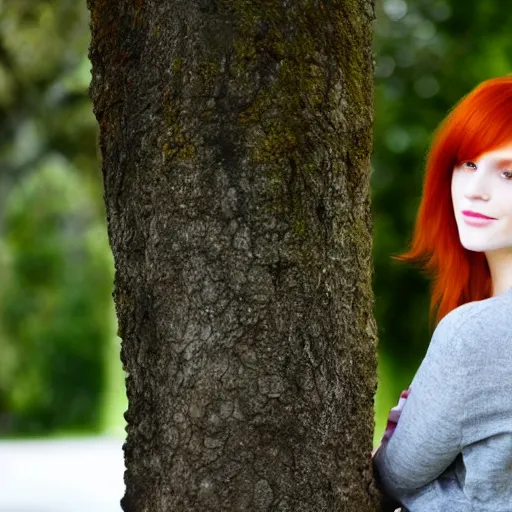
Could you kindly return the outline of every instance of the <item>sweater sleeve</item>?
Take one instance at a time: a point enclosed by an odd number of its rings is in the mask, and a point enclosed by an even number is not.
[[[462,345],[451,329],[446,329],[446,322],[439,324],[433,335],[428,351],[411,384],[410,392],[395,430],[391,438],[380,447],[373,460],[377,479],[386,494],[400,501],[406,495],[426,485],[435,479],[454,461],[461,449],[461,437],[463,420],[465,383],[461,355]]]

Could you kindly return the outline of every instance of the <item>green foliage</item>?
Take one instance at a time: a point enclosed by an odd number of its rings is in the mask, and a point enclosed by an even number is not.
[[[429,287],[427,279],[416,269],[390,259],[391,255],[404,251],[407,247],[422,192],[423,165],[433,131],[454,104],[480,82],[512,71],[512,40],[509,36],[510,15],[497,0],[483,2],[476,0],[453,1],[441,0],[384,0],[377,3],[377,19],[375,23],[376,93],[375,145],[372,176],[373,210],[375,230],[374,245],[376,314],[380,337],[379,389],[376,400],[376,440],[382,435],[387,413],[398,399],[400,391],[408,386],[426,350],[431,334],[428,327]]]
[[[97,129],[87,92],[90,75],[87,48],[90,36],[86,3],[73,0],[3,0],[0,19],[0,261],[0,432],[31,431],[104,425],[105,420],[122,425],[121,413],[125,398],[111,298],[112,266],[106,235],[96,141]],[[483,79],[511,72],[512,40],[509,36],[509,13],[498,0],[385,0],[376,3],[375,41],[376,67],[376,108],[372,180],[376,313],[380,338],[379,389],[376,402],[377,423],[376,440],[382,433],[386,414],[401,390],[408,386],[431,338],[428,328],[429,282],[418,270],[391,260],[390,255],[406,250],[421,195],[424,158],[434,129],[454,103]],[[243,120],[254,122],[249,111]]]
[[[99,229],[91,203],[87,198],[87,185],[84,179],[60,158],[48,158],[39,168],[12,191],[5,209],[4,276],[0,301],[0,317],[3,328],[1,345],[9,356],[8,377],[0,390],[3,404],[7,407],[9,428],[19,433],[46,432],[56,429],[100,429],[101,425],[99,415],[106,374],[105,353],[112,333],[111,320],[112,311],[109,291],[112,280],[111,264],[105,230]]]
[[[0,12],[0,202],[0,435],[18,435],[106,429],[117,434],[124,424],[122,413],[126,403],[112,298],[113,262],[107,239],[97,144],[97,125],[88,96],[91,66],[87,54],[90,36],[87,3],[71,0],[3,0]]]

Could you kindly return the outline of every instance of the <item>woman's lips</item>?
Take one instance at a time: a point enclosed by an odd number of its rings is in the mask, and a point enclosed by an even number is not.
[[[488,219],[497,220],[494,218],[490,217],[483,214],[471,211],[465,210],[466,211],[462,211],[463,215],[468,217],[477,218]]]
[[[493,221],[498,219],[489,217],[479,213],[467,210],[462,211],[465,224],[475,227],[481,227],[486,226],[493,222]]]
[[[474,217],[464,216],[464,221],[466,225],[477,227],[487,226],[496,220],[497,219],[483,218],[478,218]]]

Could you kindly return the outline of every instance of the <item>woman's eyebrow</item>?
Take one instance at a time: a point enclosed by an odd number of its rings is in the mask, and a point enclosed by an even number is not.
[[[510,158],[506,159],[498,159],[496,163],[501,167],[508,167],[512,166],[512,159]]]
[[[497,154],[493,156],[489,155],[489,162],[491,162],[495,165],[502,166],[512,166],[512,159],[509,152],[506,156],[502,154]],[[480,159],[476,159],[475,162],[476,162]]]

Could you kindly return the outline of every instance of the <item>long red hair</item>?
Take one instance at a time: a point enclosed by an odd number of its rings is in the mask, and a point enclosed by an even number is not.
[[[431,322],[437,323],[452,310],[465,303],[490,297],[492,293],[492,283],[485,253],[466,250],[460,243],[451,197],[451,179],[454,166],[464,161],[473,159],[512,140],[512,74],[482,82],[456,105],[437,129],[427,156],[423,193],[409,251],[392,257],[397,260],[419,263],[432,280],[430,311]]]

